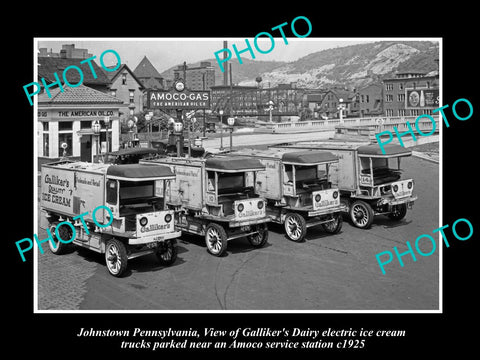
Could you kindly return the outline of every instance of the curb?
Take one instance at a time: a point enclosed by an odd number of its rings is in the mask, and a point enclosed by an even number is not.
[[[423,153],[415,151],[412,151],[412,155],[419,158],[438,164],[439,164],[439,160],[432,158],[427,155],[426,155]]]

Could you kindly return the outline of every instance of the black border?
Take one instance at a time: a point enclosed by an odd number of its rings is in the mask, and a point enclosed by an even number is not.
[[[5,343],[17,351],[27,346],[35,351],[35,355],[44,354],[55,358],[67,355],[134,355],[133,351],[120,350],[116,338],[79,338],[75,336],[79,328],[126,328],[141,327],[154,329],[159,326],[177,328],[214,327],[233,330],[238,327],[282,327],[404,329],[409,333],[406,338],[374,339],[361,351],[328,352],[333,355],[373,352],[383,356],[404,354],[412,356],[426,352],[430,355],[438,355],[453,349],[458,356],[477,346],[474,340],[476,322],[472,319],[476,304],[475,258],[477,254],[478,230],[477,194],[475,138],[479,108],[478,94],[473,91],[477,75],[474,30],[478,21],[472,17],[476,10],[459,4],[446,10],[432,10],[431,6],[442,8],[442,3],[421,8],[417,3],[411,8],[406,4],[396,7],[385,3],[376,12],[345,3],[326,6],[307,3],[282,5],[278,2],[265,10],[242,3],[217,5],[206,3],[193,4],[193,9],[176,3],[171,10],[158,4],[144,3],[131,11],[121,4],[118,13],[113,8],[101,9],[97,5],[86,11],[86,4],[74,12],[62,7],[55,15],[48,7],[31,10],[35,18],[24,16],[21,36],[13,29],[5,29],[4,34],[15,50],[8,45],[4,70],[12,79],[7,79],[8,93],[13,94],[14,106],[10,107],[10,95],[4,99],[4,108],[15,111],[4,111],[4,139],[8,140],[3,152],[4,178],[4,223],[7,230],[5,254],[8,266],[3,269],[8,286],[3,296],[9,300],[4,311],[12,314],[4,326],[8,335]],[[248,38],[300,15],[307,16],[313,25],[312,37],[443,37],[443,102],[450,105],[459,98],[467,98],[474,106],[474,116],[467,121],[452,120],[448,129],[444,127],[443,148],[443,224],[452,224],[457,218],[466,217],[474,224],[474,236],[466,242],[452,241],[450,249],[443,248],[443,314],[82,314],[33,314],[33,256],[22,264],[14,243],[28,233],[33,235],[33,187],[31,182],[33,166],[33,109],[26,101],[22,86],[33,79],[33,37],[77,37],[81,36],[104,37],[175,37],[179,36],[198,37],[238,36]],[[169,351],[157,352],[138,352],[142,356],[151,355],[158,357]]]

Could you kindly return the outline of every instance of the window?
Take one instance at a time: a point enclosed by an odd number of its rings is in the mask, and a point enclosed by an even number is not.
[[[404,84],[403,83],[399,83],[399,90],[403,90],[404,88]]]
[[[46,132],[50,131],[49,130],[49,122],[42,122],[43,127],[43,131]]]
[[[364,100],[364,95],[361,95],[361,101],[363,104]]]
[[[49,135],[48,133],[44,133],[43,136],[43,156],[48,157],[49,155]]]
[[[58,130],[61,131],[65,131],[72,130],[73,122],[71,121],[60,121],[58,126]]]
[[[111,96],[117,97],[116,96],[116,89],[111,89]]]
[[[388,91],[392,91],[393,89],[393,84],[391,83],[387,83],[389,84],[385,84],[385,89]]]
[[[72,155],[72,133],[59,133],[58,138],[58,152],[59,156],[67,156]],[[66,144],[65,150],[62,146],[64,144]]]
[[[127,73],[123,73],[122,76],[122,85],[126,85],[127,83]]]
[[[405,94],[401,93],[403,94],[398,94],[397,97],[398,102],[404,102],[405,100]]]
[[[406,114],[406,110],[404,109],[398,109],[398,115],[401,116],[405,116]]]
[[[369,95],[365,95],[366,97],[366,102],[369,102]]]
[[[114,205],[118,204],[117,203],[117,181],[115,180],[107,180],[107,184],[106,199],[107,203]]]
[[[393,116],[393,109],[386,109],[385,112],[386,116]]]
[[[90,129],[91,127],[91,123],[93,122],[89,121],[81,121],[80,124],[80,128],[83,129]]]
[[[134,90],[129,90],[129,97],[130,103],[134,103]]]
[[[391,94],[387,94],[386,97],[386,102],[393,102],[393,95]]]

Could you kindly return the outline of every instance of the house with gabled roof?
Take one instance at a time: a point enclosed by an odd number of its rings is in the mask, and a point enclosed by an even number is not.
[[[150,61],[145,55],[144,57],[134,70],[133,72],[137,78],[141,81],[145,89],[164,89],[164,80],[163,78]]]
[[[120,117],[126,119],[131,115],[143,111],[143,92],[145,88],[141,81],[126,64],[121,64],[117,70],[113,71],[108,71],[104,70],[105,74],[110,81],[109,90],[110,95],[114,96],[122,100],[125,105],[120,110]]]

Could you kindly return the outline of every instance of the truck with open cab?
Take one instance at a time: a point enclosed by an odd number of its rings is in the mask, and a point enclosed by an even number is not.
[[[177,255],[176,240],[182,233],[174,227],[174,211],[167,208],[164,193],[157,190],[166,188],[166,184],[175,179],[175,174],[166,166],[153,166],[134,164],[119,165],[64,161],[41,165],[41,191],[40,202],[42,213],[40,227],[50,230],[55,243],[49,242],[51,253],[62,254],[72,244],[104,254],[108,271],[114,276],[120,277],[127,268],[127,264],[130,259],[149,254],[155,254],[162,265],[170,265],[174,263]],[[68,220],[74,227],[62,226],[56,231],[63,240],[74,238],[72,243],[65,243],[57,239],[54,231],[57,225]]]
[[[165,192],[167,205],[176,211],[176,226],[183,232],[204,236],[208,252],[215,256],[220,256],[225,253],[228,241],[245,236],[253,247],[261,247],[265,245],[268,239],[268,229],[267,224],[270,220],[266,214],[265,200],[254,193],[255,178],[258,171],[264,170],[264,166],[257,159],[242,157],[220,157],[211,155],[204,157],[167,157],[141,160],[141,164],[167,165],[176,176],[175,181],[170,182],[169,189]]]
[[[293,241],[298,242],[303,241],[307,233],[307,228],[321,225],[327,233],[336,234],[342,229],[342,212],[346,206],[340,203],[340,197],[338,188],[332,187],[330,167],[338,165],[338,158],[330,152],[318,150],[290,150],[271,148],[266,150],[254,149],[245,149],[229,152],[227,156],[245,156],[257,159],[265,166],[265,170],[258,172],[254,191],[267,200],[267,215],[276,223],[283,224],[288,238]]]
[[[274,145],[273,147],[292,150],[321,150],[328,151],[338,156],[339,160],[338,166],[332,167],[334,183],[340,190],[341,200],[346,206],[349,217],[354,226],[365,229],[370,227],[376,215],[386,215],[391,219],[396,221],[405,218],[408,208],[412,208],[417,196],[413,194],[414,186],[414,179],[402,177],[401,159],[412,155],[411,151],[399,145],[389,144],[384,146],[385,154],[381,150],[377,143],[366,141],[341,141],[332,139],[327,141],[303,141],[292,143]]]

